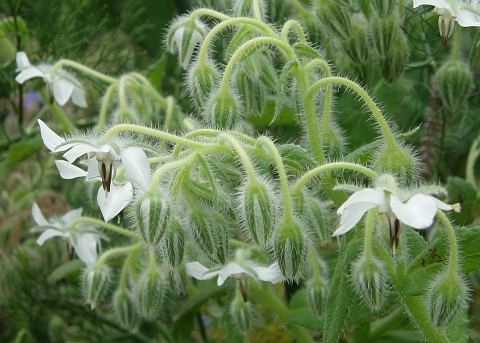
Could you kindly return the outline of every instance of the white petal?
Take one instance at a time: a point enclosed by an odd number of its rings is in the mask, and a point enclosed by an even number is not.
[[[93,234],[79,234],[77,240],[77,244],[75,247],[75,251],[79,258],[88,266],[93,266],[97,261],[97,241]]]
[[[480,17],[466,8],[461,8],[458,12],[457,17],[457,21],[460,26],[467,27],[476,26],[480,26]]]
[[[218,274],[217,285],[220,286],[225,282],[228,277],[237,275],[242,274],[246,274],[251,275],[249,272],[242,267],[236,263],[229,263],[228,265],[221,269],[219,273]]]
[[[84,91],[80,89],[75,87],[73,90],[72,95],[72,100],[74,104],[82,108],[87,108],[87,103]]]
[[[37,225],[42,226],[47,226],[51,225],[44,217],[41,211],[36,203],[34,202],[32,206],[32,216]]]
[[[77,208],[79,209],[75,209],[68,212],[62,216],[62,220],[68,225],[69,225],[75,220],[81,217],[83,209],[81,208]]]
[[[104,190],[100,187],[97,196],[97,200],[103,216],[106,223],[112,219],[131,202],[133,195],[133,191],[131,183],[127,183],[122,186],[117,186],[112,183],[111,185],[111,189],[107,197]]]
[[[75,161],[76,159],[84,154],[87,154],[91,152],[95,152],[97,149],[91,145],[83,143],[75,143],[75,145],[62,156],[66,159],[71,163]]]
[[[15,81],[20,84],[22,84],[26,81],[33,78],[40,77],[44,78],[46,74],[39,69],[35,67],[30,67],[28,68],[23,70],[16,76]]]
[[[52,229],[47,229],[39,236],[36,242],[38,245],[42,246],[45,241],[53,237],[59,237],[57,236],[66,237],[69,236],[65,233],[61,231]]]
[[[94,157],[88,159],[88,168],[87,179],[90,179],[88,180],[95,178],[100,177],[100,174],[98,164],[98,160]]]
[[[121,153],[122,163],[125,168],[126,172],[127,178],[135,183],[141,190],[147,191],[150,187],[151,180],[150,165],[147,157],[144,151],[137,147],[132,147],[127,149]]]
[[[65,140],[58,135],[47,126],[42,120],[38,119],[38,125],[39,123],[42,139],[46,147],[51,151],[52,151],[59,145],[65,142]]]
[[[275,284],[283,281],[287,279],[283,276],[280,269],[278,265],[278,263],[274,263],[268,267],[255,267],[254,270],[256,272],[258,280],[270,282],[273,284]]]
[[[350,196],[350,198],[346,200],[342,206],[337,210],[337,214],[342,215],[343,211],[347,208],[353,204],[358,203],[369,203],[373,204],[377,206],[381,206],[386,204],[385,194],[383,190],[363,189],[363,190],[356,192]]]
[[[20,69],[26,68],[31,66],[31,64],[28,58],[26,53],[24,51],[20,51],[16,53],[16,59],[17,67]]]
[[[210,279],[214,277],[219,274],[219,271],[211,272],[209,272],[209,269],[203,266],[201,263],[197,262],[192,262],[190,263],[186,263],[185,267],[186,267],[186,274],[198,280],[205,280]]]
[[[53,81],[53,94],[55,99],[60,106],[66,105],[65,104],[71,96],[74,88],[74,85],[68,81],[59,77],[55,77]]]
[[[429,5],[441,8],[449,8],[449,6],[446,2],[445,0],[414,0],[413,3],[413,8],[415,8],[421,5]]]
[[[76,166],[66,161],[60,160],[56,160],[55,163],[59,172],[61,177],[64,179],[72,179],[80,177],[85,177],[87,176],[87,172]]]
[[[392,210],[401,222],[416,229],[425,229],[432,225],[437,209],[437,205],[430,195],[418,194],[408,200],[404,205],[399,199],[392,195],[390,201],[390,203]]]

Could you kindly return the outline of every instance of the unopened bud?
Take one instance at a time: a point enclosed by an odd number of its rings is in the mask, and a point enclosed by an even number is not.
[[[291,223],[284,223],[280,225],[274,237],[274,249],[275,255],[282,273],[287,279],[297,279],[300,275],[305,261],[308,248],[307,238],[301,226],[298,222],[293,222]]]
[[[465,104],[468,96],[473,86],[473,76],[468,66],[464,62],[456,60],[451,60],[442,65],[435,74],[436,78],[442,98],[446,106],[453,111],[456,111],[462,108]]]
[[[244,301],[241,295],[238,294],[240,290],[236,290],[236,295],[233,300],[230,307],[230,313],[232,317],[233,321],[237,328],[243,335],[247,334],[250,330],[251,324],[251,305],[249,301]]]
[[[233,12],[235,16],[240,17],[255,17],[255,5],[259,6],[260,13],[262,18],[264,17],[265,13],[265,4],[264,0],[234,0],[233,5]]]
[[[330,225],[325,205],[319,200],[312,197],[308,197],[305,202],[305,213],[307,221],[308,221],[310,230],[317,239],[319,244],[323,244],[326,242],[330,242],[331,238]]]
[[[216,263],[225,264],[229,249],[229,245],[228,241],[229,237],[229,230],[225,221],[220,214],[208,214],[198,211],[194,211],[190,217],[190,228],[194,236],[195,236],[197,245],[204,254],[211,260]]]
[[[138,199],[135,205],[135,218],[140,235],[149,248],[154,249],[159,243],[166,230],[166,228],[170,215],[170,208],[169,201],[161,195],[156,193],[149,192],[146,193]]]
[[[165,235],[162,240],[161,247],[162,254],[165,260],[170,267],[175,268],[179,266],[182,263],[184,255],[185,239],[185,235],[181,224],[174,218],[170,217],[169,223],[168,223]]]
[[[332,159],[337,159],[343,156],[344,148],[344,139],[341,132],[339,128],[336,124],[326,126],[322,127],[322,136],[324,143],[324,152],[326,156]]]
[[[327,27],[337,36],[344,40],[349,38],[352,33],[352,29],[351,25],[350,14],[345,6],[339,3],[335,0],[329,0],[327,1],[317,1],[318,5],[319,5],[316,11],[317,16],[321,19],[322,23]]]
[[[360,25],[354,24],[352,26],[352,30],[351,35],[342,42],[342,46],[344,50],[353,63],[358,64],[363,64],[369,62],[370,50],[371,48],[368,39],[367,34],[364,28]]]
[[[458,312],[466,308],[468,295],[466,286],[464,281],[457,275],[452,276],[447,273],[434,280],[429,289],[427,298],[431,321],[437,326],[442,326],[447,325]]]
[[[391,16],[392,13],[395,8],[396,2],[395,0],[371,0],[371,4],[373,8],[380,18],[385,18]]]
[[[395,41],[398,33],[399,28],[397,25],[395,16],[390,16],[392,17],[382,18],[374,17],[372,20],[372,36],[376,49],[381,57],[387,55]]]
[[[308,297],[310,304],[311,309],[317,317],[320,317],[324,309],[326,302],[328,291],[328,287],[319,277],[315,277],[308,281],[307,287]]]
[[[90,304],[92,310],[101,302],[107,293],[109,286],[110,272],[108,268],[104,263],[100,265],[96,265],[85,270],[83,276],[83,289],[85,301]]]
[[[409,53],[408,41],[403,35],[399,34],[396,39],[394,43],[391,47],[388,53],[384,56],[380,56],[380,65],[383,77],[386,82],[390,84],[397,80],[401,75],[406,66],[408,61]]]
[[[411,184],[414,180],[416,168],[416,161],[411,152],[410,152],[405,148],[398,145],[394,147],[383,147],[378,154],[374,163],[374,169],[380,173],[388,173],[393,175],[397,178],[404,181],[407,185]]]
[[[201,109],[205,107],[208,100],[212,91],[215,87],[220,78],[219,73],[215,66],[211,63],[201,63],[201,64],[197,62],[189,71],[188,80],[188,88],[191,95],[195,101],[196,105]]]
[[[205,113],[205,116],[208,124],[212,127],[218,129],[233,129],[236,123],[239,116],[239,110],[238,101],[236,97],[229,91],[225,92],[220,90],[213,94]]]
[[[136,322],[137,316],[134,304],[130,294],[127,291],[117,290],[114,294],[112,302],[116,320],[124,329],[132,329]]]
[[[264,111],[267,104],[267,92],[263,85],[257,80],[251,78],[250,76],[246,75],[244,71],[240,70],[235,74],[235,85],[246,111],[244,112],[247,114],[251,114],[262,115]]]
[[[197,19],[192,20],[189,16],[180,16],[171,26],[167,35],[167,48],[171,53],[175,53],[178,50],[179,59],[181,64],[184,69],[187,69],[190,63],[196,45],[202,43],[208,31],[206,25]]]
[[[163,279],[159,271],[155,268],[150,268],[142,275],[135,288],[134,297],[138,313],[144,318],[148,320],[153,320],[158,316],[162,303],[164,284]]]
[[[352,278],[355,289],[358,295],[370,309],[375,311],[381,308],[385,302],[386,284],[386,273],[383,264],[375,258],[368,260],[362,255],[352,266]]]

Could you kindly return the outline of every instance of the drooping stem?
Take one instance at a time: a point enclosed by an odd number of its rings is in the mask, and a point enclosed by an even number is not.
[[[106,118],[108,106],[110,103],[111,98],[114,93],[115,89],[115,85],[110,85],[107,90],[104,97],[103,98],[100,111],[98,123],[99,125],[99,130],[103,130],[105,127],[106,122]]]
[[[103,265],[108,259],[113,257],[115,256],[127,254],[131,253],[131,252],[141,246],[140,244],[136,244],[124,247],[113,248],[107,251],[101,255],[97,262],[97,266]]]
[[[466,167],[466,178],[465,176],[466,181],[470,182],[478,193],[474,172],[474,169],[475,163],[480,154],[480,135],[472,144],[467,158]]]
[[[94,218],[88,217],[80,217],[76,219],[71,223],[71,227],[75,227],[77,225],[81,223],[86,223],[102,227],[113,232],[132,238],[136,238],[136,234],[133,232],[105,222]]]
[[[284,25],[282,29],[281,36],[284,41],[288,41],[288,36],[289,32],[292,28],[296,29],[296,31],[301,42],[306,42],[306,39],[305,34],[302,27],[297,20],[288,20]]]
[[[219,136],[219,140],[224,140],[228,142],[233,148],[237,153],[243,165],[247,175],[249,182],[253,182],[257,179],[256,174],[250,159],[245,150],[241,145],[234,137],[229,134],[224,133]]]
[[[74,61],[66,59],[61,59],[54,65],[53,70],[54,72],[63,66],[68,66],[78,70],[84,73],[94,77],[107,83],[114,84],[118,82],[119,81],[115,78],[111,77],[83,65]]]

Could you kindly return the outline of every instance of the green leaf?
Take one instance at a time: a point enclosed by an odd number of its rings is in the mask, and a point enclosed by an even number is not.
[[[41,136],[37,134],[36,136],[22,140],[11,145],[8,152],[5,165],[5,171],[9,170],[16,165],[32,156],[40,150],[43,146]]]
[[[49,275],[47,280],[49,284],[54,284],[63,279],[69,275],[78,271],[84,268],[85,266],[84,262],[78,259],[75,259],[59,266]]]
[[[307,291],[305,288],[296,292],[290,301],[289,309],[290,315],[290,320],[295,323],[308,329],[316,331],[321,331],[323,324],[323,320],[318,318],[313,312],[310,305],[308,301]]]
[[[462,270],[462,273],[468,273],[475,270],[480,268],[480,227],[476,227],[474,228],[459,228],[455,229],[460,254],[460,258]]]
[[[321,57],[318,51],[313,48],[307,44],[298,42],[300,43],[296,43],[292,46],[297,56],[301,58],[313,59]]]

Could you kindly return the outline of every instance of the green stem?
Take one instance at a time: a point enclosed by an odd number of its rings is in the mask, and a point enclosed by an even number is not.
[[[66,134],[71,133],[75,131],[76,129],[75,125],[74,125],[62,109],[58,106],[56,102],[52,103],[54,104],[49,105],[50,110],[51,110],[55,117],[62,126]],[[48,96],[47,91],[44,87],[40,92],[45,102],[45,103],[49,104],[49,94]]]
[[[226,20],[230,18],[230,17],[222,13],[211,9],[203,8],[199,8],[190,14],[190,17],[193,21],[197,16],[206,15],[216,18],[217,18],[221,20]]]
[[[158,93],[156,89],[155,89],[147,78],[141,74],[136,72],[134,72],[130,73],[130,75],[137,79],[142,83],[144,87],[142,87],[142,92],[144,92],[154,99],[161,107],[168,107],[168,103],[166,99]]]
[[[133,259],[135,259],[141,249],[142,245],[138,245],[137,249],[132,251],[129,255],[124,262],[121,273],[120,282],[119,280],[120,291],[125,292],[127,284],[128,278],[127,279],[128,274],[129,266],[130,268]]]
[[[168,96],[166,100],[166,113],[165,118],[163,130],[166,132],[170,131],[168,130],[170,126],[172,120],[173,114],[173,109],[174,101],[173,97],[169,96]]]
[[[138,244],[134,244],[134,245],[123,247],[113,248],[107,251],[101,255],[97,262],[97,266],[100,266],[104,264],[109,258],[120,255],[128,254],[136,249],[142,245]]]
[[[156,273],[156,267],[155,252],[153,251],[149,251],[149,269],[150,273]]]
[[[226,133],[219,135],[219,140],[224,140],[228,142],[233,148],[237,153],[245,169],[247,176],[249,182],[256,182],[257,179],[255,171],[251,161],[245,150],[239,142],[233,137],[229,134]]]
[[[332,163],[326,164],[315,168],[311,170],[305,174],[300,178],[292,189],[295,193],[300,191],[310,179],[322,173],[333,170],[338,169],[347,169],[355,171],[362,173],[373,180],[377,180],[378,176],[375,172],[368,168],[354,163],[344,162],[334,162]]]
[[[376,209],[371,209],[373,210],[368,211],[366,219],[365,228],[365,233],[364,252],[365,262],[369,263],[372,262],[372,245],[373,231],[375,224],[375,220],[377,213]]]
[[[54,65],[53,70],[54,72],[63,66],[68,66],[78,70],[84,73],[92,76],[107,83],[114,84],[118,82],[119,81],[115,78],[110,77],[104,74],[94,70],[81,64],[71,60],[65,59],[61,59]]]
[[[110,104],[110,101],[115,90],[115,86],[111,84],[108,88],[102,101],[101,109],[98,122],[99,124],[99,130],[103,130],[105,128],[108,105]]]
[[[478,191],[475,178],[474,171],[475,163],[477,159],[480,154],[480,148],[479,150],[480,142],[480,135],[472,144],[467,158],[466,165],[466,175],[465,179],[472,184],[474,188]]]
[[[163,165],[155,171],[152,177],[151,186],[152,190],[156,190],[160,180],[162,176],[171,171],[179,169],[186,166],[190,165],[194,162],[197,157],[197,153],[193,153],[187,157],[183,159],[168,163]]]
[[[309,333],[302,327],[290,321],[290,314],[288,308],[283,304],[279,298],[275,296],[267,283],[258,283],[257,281],[251,280],[250,285],[252,292],[253,296],[257,302],[265,303],[271,311],[284,323],[295,337],[299,343],[313,343],[315,342]]]
[[[128,109],[126,101],[126,95],[125,84],[128,78],[128,76],[127,75],[123,75],[120,79],[119,84],[118,98],[120,106],[120,112],[123,113],[128,113]]]
[[[455,62],[456,61],[460,60],[461,36],[461,30],[457,28],[457,29],[454,34],[453,44],[452,49],[452,58]]]
[[[111,224],[106,223],[103,221],[94,218],[88,217],[81,217],[76,219],[71,223],[71,227],[75,227],[77,225],[81,223],[86,223],[91,224],[102,227],[116,233],[132,238],[136,238],[137,236],[134,232],[127,230]]]
[[[454,230],[449,220],[444,212],[440,210],[437,210],[437,216],[441,221],[447,231],[450,243],[450,249],[449,258],[448,271],[450,278],[457,278],[457,273],[459,262],[458,252],[457,241]]]
[[[311,247],[310,247],[308,252],[310,263],[312,268],[313,276],[316,279],[321,279],[320,272],[320,267],[317,258],[317,254],[315,249]]]
[[[288,20],[284,25],[282,29],[281,35],[282,39],[286,42],[288,42],[288,36],[289,32],[292,28],[296,29],[299,39],[302,42],[306,42],[306,38],[302,27],[297,20]]]
[[[275,163],[280,181],[281,185],[281,190],[283,202],[284,212],[284,219],[286,223],[293,223],[293,211],[289,189],[288,182],[282,159],[275,145],[268,137],[262,136],[257,139],[258,144],[264,144],[268,149],[271,153]]]
[[[354,82],[342,77],[328,77],[318,81],[311,86],[306,95],[306,99],[309,101],[313,101],[314,94],[321,88],[325,86],[337,84],[342,85],[353,90],[355,92],[360,96],[370,110],[373,116],[376,120],[385,139],[388,148],[396,148],[397,146],[393,135],[387,123],[380,110],[372,99],[364,89],[360,86]]]

